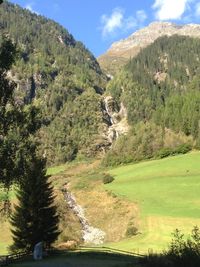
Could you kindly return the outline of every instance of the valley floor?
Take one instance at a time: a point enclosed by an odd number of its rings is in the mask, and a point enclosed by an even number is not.
[[[186,155],[181,155],[167,158],[160,160],[155,160],[108,169],[101,168],[99,162],[75,163],[69,164],[49,169],[49,174],[52,174],[52,180],[59,196],[57,201],[60,206],[59,211],[61,213],[68,212],[60,190],[63,186],[67,185],[76,198],[78,203],[84,208],[86,216],[92,226],[97,227],[105,231],[107,235],[104,246],[110,247],[143,254],[149,251],[161,251],[167,247],[172,238],[171,233],[177,228],[183,232],[188,234],[195,225],[200,226],[200,152],[193,152]],[[65,232],[58,242],[65,242],[64,240],[80,237],[80,226],[78,220],[69,213],[67,213],[66,222],[61,224]],[[8,224],[4,223],[3,227],[0,227],[0,254],[4,254],[6,246],[11,242]],[[138,229],[137,236],[127,237],[126,233],[130,224],[134,224]],[[106,172],[112,175],[115,179],[111,184],[103,185],[102,178]]]
[[[106,186],[107,190],[110,190],[119,197],[137,203],[140,211],[141,221],[139,230],[140,234],[133,238],[124,240],[118,243],[108,244],[115,248],[130,250],[135,250],[144,253],[151,251],[159,251],[166,249],[172,238],[171,233],[177,228],[186,234],[190,233],[195,224],[200,227],[200,152],[193,152],[186,155],[182,155],[174,157],[167,158],[160,160],[150,161],[137,164],[124,166],[109,171],[115,178],[114,182]]]

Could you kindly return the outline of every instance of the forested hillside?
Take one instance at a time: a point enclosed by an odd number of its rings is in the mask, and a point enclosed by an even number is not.
[[[0,6],[0,30],[11,38],[16,44],[18,51],[18,58],[14,67],[8,74],[17,84],[16,96],[25,101],[26,104],[33,103],[41,108],[43,125],[39,134],[38,139],[42,140],[42,148],[45,152],[48,158],[49,163],[55,163],[62,162],[73,159],[78,153],[86,155],[95,154],[97,145],[99,145],[97,140],[103,126],[103,122],[101,108],[101,94],[104,92],[107,79],[102,72],[95,58],[84,46],[81,42],[77,42],[63,27],[53,21],[37,15],[16,5],[6,2]]]
[[[109,162],[112,156],[116,159],[122,156],[124,150],[124,157],[129,161],[142,158],[149,158],[155,155],[158,151],[164,147],[166,154],[171,153],[168,149],[183,144],[193,145],[199,148],[200,132],[200,61],[200,39],[174,35],[171,37],[163,37],[156,40],[153,44],[142,50],[138,56],[130,61],[126,66],[108,85],[108,90],[118,102],[122,101],[127,108],[129,124],[133,126],[132,131],[129,135],[120,139],[109,154]],[[138,151],[136,156],[134,151]]]
[[[78,42],[61,26],[53,21],[33,13],[18,6],[5,2],[0,8],[0,26],[1,32],[7,34],[16,44],[18,51],[18,58],[15,65],[7,75],[17,83],[16,98],[23,100],[25,104],[34,104],[41,109],[42,126],[37,135],[37,139],[41,144],[40,149],[47,157],[49,165],[56,164],[72,160],[78,157],[93,157],[108,150],[115,139],[112,149],[105,155],[104,164],[110,165],[141,160],[145,158],[159,157],[188,151],[193,147],[199,147],[200,139],[200,94],[199,90],[200,82],[200,39],[175,35],[169,37],[165,36],[158,39],[152,44],[145,48],[123,68],[107,86],[107,78],[100,68],[98,63],[92,54],[86,49],[82,43]]]

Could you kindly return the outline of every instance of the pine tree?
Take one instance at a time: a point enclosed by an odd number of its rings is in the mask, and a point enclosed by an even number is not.
[[[56,239],[59,233],[58,228],[58,217],[56,214],[56,207],[54,204],[54,200],[53,189],[50,182],[48,180],[48,176],[46,175],[45,164],[45,160],[38,157],[35,152],[35,148],[33,146],[31,149],[29,158],[26,163],[24,177],[20,184],[17,195],[18,203],[15,207],[15,211],[11,218],[11,223],[13,227],[12,231],[14,244],[10,249],[15,250],[32,251],[35,245],[39,242],[43,242],[46,247],[50,247],[51,245]]]

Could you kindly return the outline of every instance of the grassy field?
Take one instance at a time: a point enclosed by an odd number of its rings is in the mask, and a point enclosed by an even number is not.
[[[12,240],[11,235],[9,222],[7,217],[1,216],[1,213],[0,215],[0,255],[9,253],[8,252],[7,247],[10,245]],[[15,201],[16,197],[15,191],[13,187],[8,194],[4,192],[2,188],[1,187],[0,194],[0,207],[2,207],[2,202],[8,198],[10,199],[12,203]]]
[[[146,252],[150,247],[154,250],[163,250],[171,239],[171,233],[176,227],[185,232],[189,232],[194,225],[200,226],[200,152],[193,152],[189,154],[167,158],[166,159],[144,162],[136,164],[119,167],[109,171],[115,177],[115,181],[105,187],[119,196],[137,204],[140,211],[140,234],[134,238],[125,240],[118,243],[110,244],[112,247],[129,250],[134,250],[142,252]]]
[[[51,167],[47,169],[47,175],[55,175],[59,174],[59,173],[64,171],[67,167],[67,164],[62,164],[64,165],[54,166],[56,167]]]
[[[195,224],[200,226],[200,152],[193,152],[189,154],[158,160],[150,161],[118,167],[110,170],[101,169],[98,162],[80,164],[74,163],[48,169],[48,174],[53,175],[52,180],[57,189],[63,184],[70,181],[70,189],[75,195],[79,204],[85,208],[87,217],[92,225],[101,229],[107,233],[108,240],[122,240],[118,242],[107,243],[106,246],[124,250],[142,253],[146,253],[150,248],[155,251],[159,251],[166,248],[171,239],[171,234],[177,227],[185,233],[189,233]],[[8,223],[3,223],[0,228],[0,254],[6,253],[6,247],[11,241]],[[128,222],[134,220],[139,227],[139,234],[132,238],[122,239],[127,228]],[[102,175],[108,172],[116,179],[111,183],[103,186]],[[103,202],[98,200],[103,198]]]

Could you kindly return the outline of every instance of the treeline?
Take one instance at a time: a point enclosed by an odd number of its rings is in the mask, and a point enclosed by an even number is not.
[[[113,145],[111,149],[105,156],[102,163],[106,166],[112,166],[134,162],[138,162],[147,159],[158,159],[163,158],[168,156],[172,156],[189,152],[192,148],[193,144],[193,139],[191,136],[187,137],[182,132],[177,134],[170,130],[157,125],[152,122],[141,122],[133,126],[132,126],[127,135],[121,136],[119,138]]]
[[[108,92],[119,102],[123,102],[127,109],[129,123],[134,129],[138,128],[137,124],[143,122],[147,130],[150,124],[154,128],[156,124],[158,128],[155,132],[155,140],[159,134],[161,138],[166,129],[170,129],[175,132],[177,136],[184,136],[185,141],[181,140],[184,145],[188,136],[195,140],[189,145],[195,145],[198,149],[200,136],[200,83],[200,66],[199,62],[200,48],[200,40],[194,38],[179,36],[175,36],[169,37],[163,37],[156,40],[153,44],[141,51],[139,55],[131,60],[125,67],[108,85]],[[136,148],[129,153],[131,158],[134,158],[133,154],[136,152],[137,148],[141,146],[144,140],[137,141]],[[126,138],[128,143],[137,138],[130,133]],[[158,145],[159,149],[172,147],[163,141],[163,145]],[[114,153],[115,147],[121,144],[123,137],[113,148],[111,153]],[[142,158],[149,158],[148,148]],[[149,133],[151,137],[154,133]],[[152,143],[154,141],[149,137]],[[151,157],[155,154],[152,152]],[[159,139],[156,143],[159,144]]]

